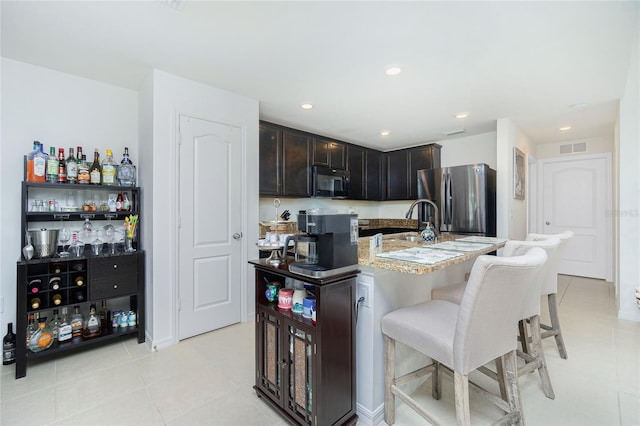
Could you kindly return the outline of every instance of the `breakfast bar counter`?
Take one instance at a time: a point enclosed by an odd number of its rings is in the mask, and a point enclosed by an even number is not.
[[[505,240],[471,237],[460,235],[441,234],[437,244],[424,242],[417,232],[383,235],[381,246],[370,253],[370,237],[361,237],[358,242],[358,259],[360,270],[357,281],[357,299],[364,298],[358,305],[356,345],[357,351],[357,405],[358,423],[364,425],[377,425],[382,421],[384,412],[384,346],[380,323],[383,316],[399,308],[431,300],[431,289],[462,282],[470,271],[475,260],[479,255],[493,253],[504,246]],[[401,375],[427,363],[429,359],[397,343],[397,359],[404,360],[402,365],[396,365],[397,372]]]

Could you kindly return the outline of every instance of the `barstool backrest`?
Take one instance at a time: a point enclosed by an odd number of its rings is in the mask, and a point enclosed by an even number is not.
[[[561,241],[557,238],[549,238],[547,239],[532,241],[525,241],[511,240],[506,243],[502,254],[507,257],[525,254],[534,247],[538,247],[544,249],[548,258],[544,265],[539,270],[538,275],[529,287],[523,307],[521,320],[540,314],[540,302],[542,287],[549,287],[549,281],[557,281],[557,271],[560,260],[558,253],[560,251]]]
[[[559,249],[556,254],[557,260],[554,264],[555,270],[555,280],[547,280],[542,284],[541,295],[547,295],[557,293],[557,276],[559,267],[563,257],[569,239],[573,237],[574,233],[570,229],[563,232],[556,234],[543,234],[531,233],[526,236],[526,241],[540,241],[551,238],[558,238],[561,242]]]
[[[540,269],[547,259],[547,255],[544,249],[534,247],[522,256],[503,257],[484,255],[478,257],[474,263],[459,309],[453,346],[454,370],[466,375],[471,371],[504,354],[516,349],[517,341],[517,325],[521,317],[522,305],[528,289]]]

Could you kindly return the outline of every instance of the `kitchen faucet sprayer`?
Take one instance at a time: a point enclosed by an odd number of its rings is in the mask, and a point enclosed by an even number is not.
[[[437,206],[433,201],[426,199],[417,199],[410,206],[408,211],[405,216],[406,219],[410,219],[412,215],[414,209],[417,204],[424,203],[430,205],[433,207],[435,215],[435,225],[434,230],[436,237],[440,234],[439,217],[439,210]],[[419,230],[423,230],[423,226],[422,218],[418,217],[418,226]]]

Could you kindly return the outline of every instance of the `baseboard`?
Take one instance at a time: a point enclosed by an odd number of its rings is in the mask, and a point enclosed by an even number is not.
[[[384,404],[382,404],[375,410],[373,412],[367,409],[360,404],[356,404],[356,410],[358,417],[358,426],[376,426],[383,422],[384,418]]]

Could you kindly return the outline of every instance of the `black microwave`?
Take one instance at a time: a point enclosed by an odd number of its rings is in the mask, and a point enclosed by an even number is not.
[[[312,166],[312,174],[313,196],[316,197],[343,198],[347,198],[349,195],[349,171],[341,169],[337,169],[324,166]]]

